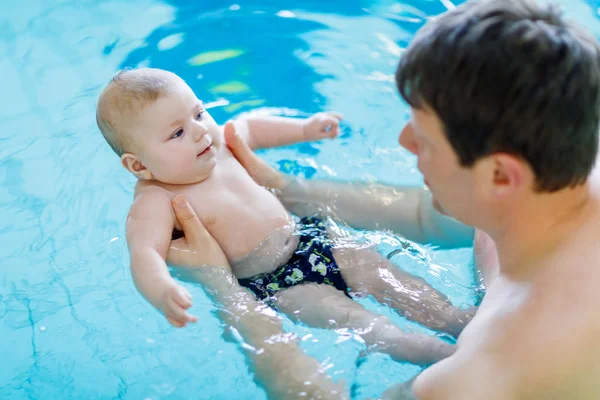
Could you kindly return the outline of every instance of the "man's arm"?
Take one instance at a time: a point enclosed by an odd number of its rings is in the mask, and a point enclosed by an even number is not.
[[[225,137],[228,147],[250,175],[259,185],[276,189],[282,202],[289,210],[298,215],[306,215],[320,212],[331,213],[355,228],[368,230],[379,229],[388,229],[413,241],[434,244],[444,248],[463,247],[470,247],[473,241],[474,229],[466,226],[453,219],[440,214],[433,206],[429,192],[422,188],[412,187],[395,187],[365,183],[354,183],[312,180],[305,180],[284,175],[275,170],[256,155],[241,136],[232,130],[226,131]]]
[[[382,394],[381,400],[418,400],[413,393],[412,386],[418,375],[408,381],[391,387]]]
[[[466,352],[460,349],[453,355],[430,367],[417,376],[412,386],[412,392],[417,400],[499,400],[514,399],[513,371],[504,364],[500,362],[498,356],[490,352],[481,351],[473,352]]]
[[[305,393],[306,398],[337,399],[347,399],[342,384],[334,383],[317,360],[307,355],[299,346],[295,335],[284,332],[280,319],[273,310],[264,304],[257,301],[253,294],[238,284],[236,278],[228,271],[219,267],[205,267],[197,270],[198,281],[203,284],[213,301],[221,307],[220,318],[240,344],[251,361],[256,379],[264,388],[270,399],[303,398],[301,393]]]
[[[255,376],[267,393],[270,399],[314,398],[327,399],[347,399],[343,386],[333,382],[320,365],[318,361],[302,351],[295,336],[284,333],[280,318],[268,307],[257,301],[253,294],[239,285],[229,266],[227,259],[217,243],[206,230],[190,205],[182,196],[177,196],[172,203],[175,215],[182,227],[185,237],[173,242],[167,259],[179,266],[186,267],[186,274],[203,285],[209,295],[220,308],[220,317],[229,328],[234,337],[238,338],[242,347],[252,362]]]
[[[410,240],[423,243],[430,243],[444,248],[467,247],[472,245],[474,230],[453,219],[439,213],[434,207],[429,191],[419,187],[396,187],[370,183],[306,180],[298,178],[289,178],[279,192],[279,197],[284,205],[291,211],[300,215],[311,214],[318,211],[330,213],[355,228],[369,230],[389,230]]]

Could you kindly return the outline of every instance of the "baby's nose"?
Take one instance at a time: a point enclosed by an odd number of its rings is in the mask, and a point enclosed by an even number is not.
[[[196,126],[194,130],[194,137],[195,141],[198,141],[209,131],[203,121],[198,121]]]

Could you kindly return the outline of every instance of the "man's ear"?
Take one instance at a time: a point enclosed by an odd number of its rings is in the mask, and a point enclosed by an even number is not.
[[[492,167],[491,189],[495,198],[505,198],[510,196],[533,184],[533,174],[526,162],[519,158],[509,154],[503,153],[499,153],[491,155]]]
[[[135,155],[131,153],[124,153],[121,157],[121,162],[124,168],[126,169],[136,176],[139,180],[148,180],[152,179],[152,175],[150,171],[142,164],[140,159]]]
[[[485,157],[477,162],[475,166],[476,178],[480,192],[484,197],[492,201],[505,200],[512,197],[526,188],[530,187],[534,182],[534,175],[527,163],[521,159],[512,155],[504,153],[496,153]]]

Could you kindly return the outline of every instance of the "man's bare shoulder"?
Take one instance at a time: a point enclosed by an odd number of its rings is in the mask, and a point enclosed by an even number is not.
[[[514,399],[514,389],[517,384],[514,372],[509,365],[505,365],[496,356],[472,347],[459,348],[455,354],[425,370],[415,381],[412,388],[414,395],[420,400],[478,400],[482,399],[491,400],[503,400]]]
[[[553,398],[560,399],[593,399],[600,398],[600,387],[597,387],[600,365],[597,361],[600,357],[600,316],[595,305],[600,303],[600,290],[591,290],[585,276],[554,276],[554,280],[539,280],[532,283],[527,287],[511,312],[502,314],[500,318],[490,318],[491,324],[484,328],[490,340],[482,343],[481,349],[487,356],[488,364],[494,368],[510,371],[510,377],[516,398],[539,399]]]
[[[597,384],[600,378],[600,369],[597,360],[600,356],[600,348],[592,336],[598,337],[599,331],[590,336],[586,328],[574,326],[549,308],[542,308],[540,316],[534,317],[525,309],[499,315],[483,315],[484,321],[474,318],[475,330],[465,331],[469,338],[461,343],[454,355],[426,370],[415,383],[414,390],[420,400],[437,399],[499,399],[508,400],[526,399],[531,400],[544,399],[600,399],[600,389]]]
[[[597,319],[582,309],[583,317],[574,316],[579,313],[576,306],[568,312],[563,309],[554,309],[549,306],[539,310],[539,315],[524,314],[531,320],[522,324],[522,334],[509,336],[506,343],[499,347],[497,355],[503,365],[516,370],[516,391],[518,398],[531,399],[600,399],[600,388],[597,383],[600,376],[600,366],[597,361],[600,357],[600,347],[598,339],[600,331]]]

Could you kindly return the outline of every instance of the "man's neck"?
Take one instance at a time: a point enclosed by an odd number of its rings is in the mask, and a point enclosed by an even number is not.
[[[590,191],[590,185],[586,184],[573,189],[566,189],[550,194],[539,194],[519,203],[518,207],[513,207],[508,214],[504,216],[502,223],[496,230],[490,230],[489,234],[494,240],[497,246],[500,263],[500,273],[508,277],[521,280],[532,276],[540,269],[542,259],[571,238],[571,234],[581,228],[589,218],[593,209],[598,207],[595,200]]]

